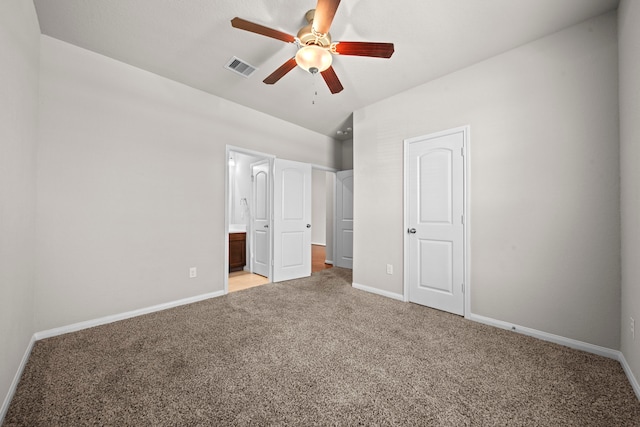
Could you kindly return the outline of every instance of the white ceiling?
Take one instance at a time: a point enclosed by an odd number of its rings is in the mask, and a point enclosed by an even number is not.
[[[42,33],[149,71],[335,138],[336,131],[351,126],[351,113],[357,109],[605,12],[616,9],[619,0],[421,0],[343,0],[331,27],[332,40],[390,42],[395,43],[395,52],[391,59],[368,58],[348,56],[334,57],[333,66],[345,89],[339,94],[331,95],[320,75],[313,76],[296,67],[273,86],[265,85],[262,80],[295,54],[295,45],[232,28],[229,21],[236,16],[295,35],[305,23],[304,13],[316,6],[314,0],[34,0]],[[259,68],[250,78],[244,78],[223,68],[233,55]]]

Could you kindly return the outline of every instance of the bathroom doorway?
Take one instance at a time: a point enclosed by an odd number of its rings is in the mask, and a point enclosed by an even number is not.
[[[273,185],[268,175],[272,170],[275,156],[238,147],[227,146],[227,155],[228,163],[226,207],[227,215],[227,272],[225,278],[225,293],[257,286],[271,282],[273,271],[271,267],[273,246],[270,217],[273,213],[271,203],[273,195]],[[332,267],[335,176],[335,171],[325,167],[312,165],[312,190],[311,243],[312,271],[318,271],[318,264],[325,268]]]

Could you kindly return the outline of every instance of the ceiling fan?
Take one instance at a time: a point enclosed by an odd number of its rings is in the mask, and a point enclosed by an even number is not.
[[[330,27],[341,0],[318,0],[316,8],[308,11],[305,15],[308,25],[301,28],[296,37],[289,34],[236,17],[231,20],[232,27],[266,36],[289,43],[294,43],[299,47],[295,56],[287,61],[264,80],[265,84],[274,84],[294,68],[298,66],[312,74],[320,73],[333,94],[338,93],[344,89],[331,64],[333,55],[343,55],[390,58],[394,51],[394,43],[360,42],[332,42],[329,32]]]

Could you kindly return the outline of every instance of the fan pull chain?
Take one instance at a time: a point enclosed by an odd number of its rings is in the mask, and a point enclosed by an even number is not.
[[[317,73],[317,72],[313,74],[313,78],[314,86],[313,91],[314,89],[314,94],[312,98],[312,105],[316,105],[316,101],[318,93],[317,85],[318,77],[317,77],[319,73]]]

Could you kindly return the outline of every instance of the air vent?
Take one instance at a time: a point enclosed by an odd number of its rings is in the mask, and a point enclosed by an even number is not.
[[[247,78],[257,70],[257,68],[251,65],[236,57],[234,57],[226,64],[225,68],[226,68],[246,78]]]

